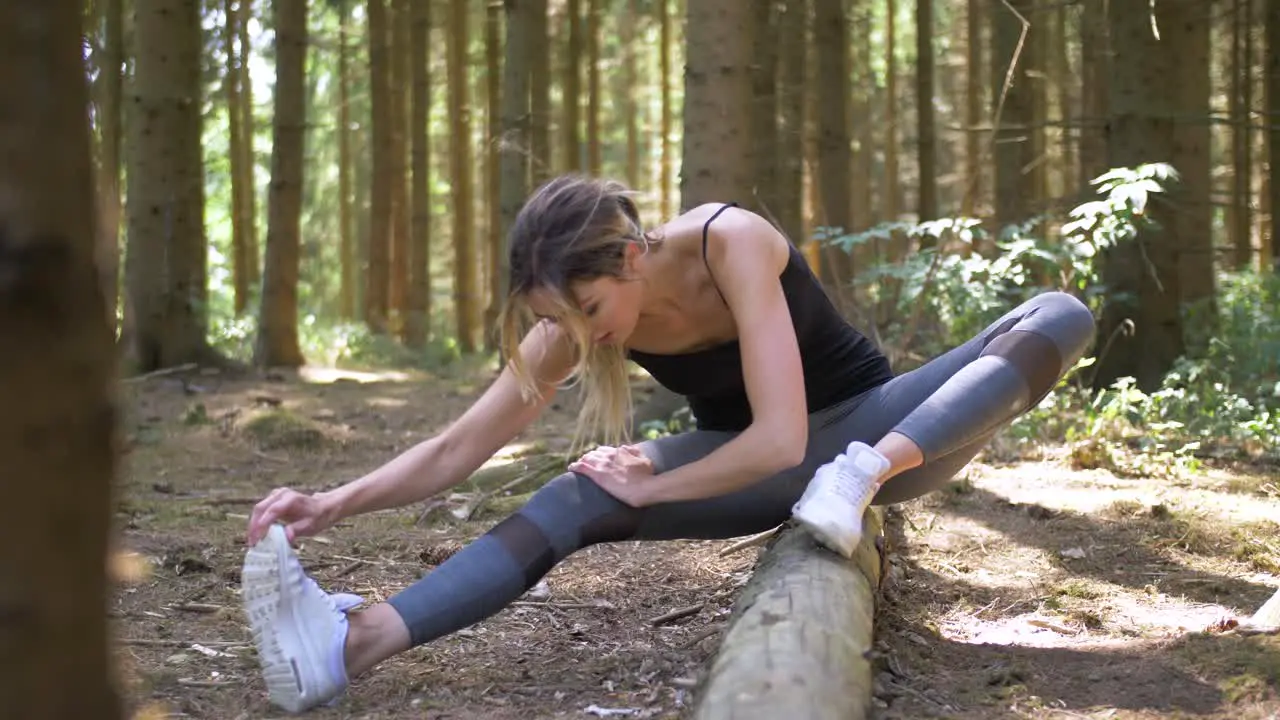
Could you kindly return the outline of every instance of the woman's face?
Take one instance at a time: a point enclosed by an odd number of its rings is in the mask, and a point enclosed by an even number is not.
[[[586,317],[592,342],[603,344],[621,344],[626,342],[634,331],[639,320],[644,284],[638,277],[636,263],[638,254],[634,245],[628,247],[622,279],[609,276],[570,283],[571,300]],[[529,298],[530,307],[536,315],[554,319],[558,313],[556,306],[542,291],[534,291]]]

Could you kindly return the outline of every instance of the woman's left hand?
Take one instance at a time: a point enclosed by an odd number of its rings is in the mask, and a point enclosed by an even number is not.
[[[654,477],[653,463],[635,446],[626,445],[619,447],[599,446],[568,466],[568,470],[586,475],[614,497],[631,507],[641,507],[647,504],[648,481]]]

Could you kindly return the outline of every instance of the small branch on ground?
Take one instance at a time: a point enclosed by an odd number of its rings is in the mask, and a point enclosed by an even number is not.
[[[704,609],[706,603],[699,603],[699,604],[678,608],[648,620],[649,625],[657,626],[697,614]]]
[[[781,524],[774,528],[740,540],[721,550],[718,554],[719,557],[725,557],[731,555],[744,549],[765,544],[770,539],[776,535],[784,526]]]
[[[145,381],[149,379],[171,375],[196,369],[199,366],[195,363],[187,363],[182,365],[166,368],[158,369],[150,372],[135,376],[121,379],[121,383],[133,383]]]

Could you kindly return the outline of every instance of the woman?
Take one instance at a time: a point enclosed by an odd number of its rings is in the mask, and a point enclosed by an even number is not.
[[[866,505],[902,502],[941,487],[996,433],[1043,398],[1083,353],[1094,335],[1094,321],[1086,306],[1067,294],[1045,293],[1019,306],[975,338],[913,371],[894,378],[885,357],[836,312],[802,257],[768,221],[731,205],[703,205],[647,233],[625,188],[610,182],[571,176],[552,180],[527,201],[510,232],[511,291],[502,326],[509,367],[454,424],[367,475],[336,489],[312,495],[278,488],[256,506],[248,526],[243,592],[272,701],[293,712],[337,699],[351,679],[393,655],[490,617],[518,597],[570,553],[594,543],[634,539],[726,538],[764,531],[792,518],[824,545],[848,558],[858,544]],[[407,589],[365,611],[347,613],[362,601],[351,595],[329,595],[304,575],[289,543],[356,514],[418,502],[460,483],[538,417],[560,386],[572,381],[587,385],[578,435],[607,438],[534,494],[525,506]],[[661,384],[688,397],[697,430],[633,445],[620,444],[629,410],[626,360],[644,366]]]

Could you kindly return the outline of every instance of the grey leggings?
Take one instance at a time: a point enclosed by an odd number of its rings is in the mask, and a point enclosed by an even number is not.
[[[923,450],[925,464],[889,479],[872,501],[879,505],[911,500],[945,485],[998,432],[1040,401],[1085,351],[1096,332],[1092,315],[1080,301],[1064,293],[1045,293],[1025,302],[964,344],[876,388],[809,416],[808,448],[803,463],[730,494],[707,499],[632,508],[613,498],[583,474],[566,473],[548,482],[520,509],[414,584],[388,599],[408,626],[415,646],[492,616],[521,595],[568,555],[591,544],[632,539],[729,538],[763,531],[785,522],[816,469],[857,439],[872,445],[892,430],[908,437]],[[641,446],[659,473],[701,458],[734,437],[730,432],[695,431],[645,442]]]

